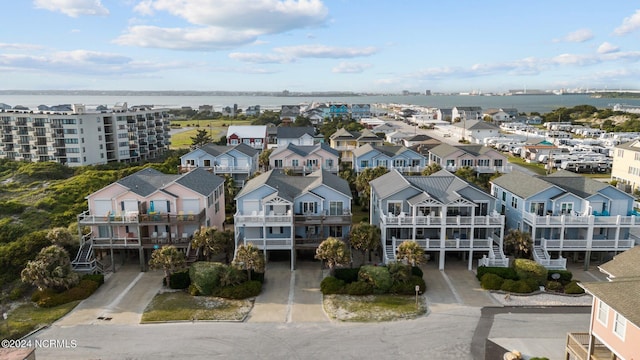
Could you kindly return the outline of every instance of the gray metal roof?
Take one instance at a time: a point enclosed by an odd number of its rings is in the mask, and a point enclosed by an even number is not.
[[[379,198],[385,198],[408,187],[412,186],[397,170],[393,169],[391,171],[369,182],[371,187],[371,191],[376,193]]]
[[[246,182],[244,186],[236,198],[249,193],[259,188],[265,184],[277,190],[279,195],[283,198],[292,201],[298,196],[307,192],[313,193],[313,190],[319,186],[324,185],[337,191],[351,198],[351,192],[347,181],[329,172],[322,170],[318,170],[306,176],[289,176],[278,170],[271,170]]]
[[[213,174],[203,168],[197,168],[179,177],[175,182],[201,194],[206,196],[210,194],[219,186],[224,183],[224,178]]]
[[[216,157],[220,155],[228,152],[232,150],[236,150],[249,156],[252,157],[259,151],[246,144],[242,143],[234,146],[218,145],[212,143],[208,143],[199,148],[211,155]]]
[[[277,127],[277,135],[278,139],[297,139],[301,137],[305,134],[309,134],[312,138],[315,134],[315,127]]]
[[[276,155],[286,151],[291,151],[301,156],[305,157],[320,149],[322,149],[336,156],[339,156],[339,152],[331,147],[327,144],[323,143],[312,145],[298,145],[290,143],[286,145],[288,146],[275,148],[271,155]]]
[[[494,184],[524,199],[536,194],[553,186],[552,184],[537,177],[529,175],[517,170],[513,171],[490,181]]]

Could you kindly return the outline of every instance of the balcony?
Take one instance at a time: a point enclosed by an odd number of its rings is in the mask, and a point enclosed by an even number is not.
[[[511,165],[494,166],[466,166],[448,165],[443,168],[450,172],[454,172],[460,169],[460,168],[469,167],[478,173],[483,173],[483,174],[499,172],[500,173],[509,173],[513,170]],[[506,163],[506,159],[504,162]]]
[[[468,216],[448,216],[444,217],[440,216],[418,216],[406,215],[403,213],[397,216],[393,215],[381,215],[381,220],[384,225],[413,226],[417,225],[422,226],[430,226],[439,227],[444,224],[448,226],[471,226],[480,227],[485,226],[489,227],[502,226],[504,223],[504,215]]]
[[[388,169],[390,170],[394,169],[400,172],[401,173],[407,174],[412,173],[420,173],[427,167],[425,166],[389,166],[379,165],[379,166],[383,166]],[[361,172],[368,168],[374,168],[378,166],[375,166],[371,165],[372,166],[364,167],[356,166],[356,172],[360,173]]]
[[[541,238],[541,244],[544,249],[548,251],[583,251],[587,250],[606,251],[625,251],[635,246],[635,241],[633,238],[627,239],[594,239],[590,240],[584,239],[549,239]]]
[[[430,251],[443,249],[450,250],[480,250],[487,251],[492,248],[493,241],[491,238],[481,239],[462,239],[458,238],[454,239],[433,239],[428,238],[424,239],[414,239],[424,250]],[[408,241],[414,241],[411,239],[397,239],[392,236],[392,242],[394,249],[403,242]]]
[[[589,333],[568,333],[567,335],[566,350],[567,358],[571,357],[572,359],[583,360],[609,360],[614,358],[613,352],[607,348],[604,344],[594,337],[591,337]],[[589,344],[589,338],[593,339],[593,348],[591,356],[588,354]]]
[[[182,213],[156,213],[140,214],[134,211],[123,213],[110,213],[103,215],[90,214],[88,210],[78,216],[79,223],[86,225],[121,225],[137,224],[146,225],[167,224],[190,223],[202,223],[206,215],[204,209],[199,213],[190,213],[186,214]]]
[[[323,225],[350,225],[352,222],[352,216],[349,209],[343,209],[342,214],[338,215],[332,215],[327,212],[324,214],[295,214],[294,219],[294,223],[302,225],[316,225],[314,224]]]
[[[250,226],[259,226],[273,224],[277,226],[293,225],[293,217],[290,212],[287,214],[268,214],[266,215],[262,212],[254,212],[251,214],[244,214],[236,213],[234,216],[234,223],[236,224]]]
[[[292,249],[293,239],[289,238],[243,238],[242,240],[246,245],[251,244],[260,250],[287,250]]]
[[[523,219],[530,224],[534,226],[562,226],[566,225],[591,226],[631,226],[640,225],[640,218],[634,215],[628,216],[617,215],[609,216],[604,216],[568,214],[549,214],[545,216],[536,215],[535,213],[525,212],[523,215]]]

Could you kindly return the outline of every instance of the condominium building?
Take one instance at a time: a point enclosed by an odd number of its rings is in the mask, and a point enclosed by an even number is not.
[[[168,109],[161,109],[148,106],[139,106],[129,107],[124,103],[111,108],[101,107],[91,110],[83,105],[65,105],[50,107],[43,106],[36,110],[0,110],[0,158],[24,161],[52,161],[72,166],[103,164],[110,162],[136,162],[156,158],[167,150],[170,143]]]
[[[628,192],[632,192],[640,188],[640,140],[636,140],[616,146],[613,152],[613,162],[611,175],[611,179],[617,181],[621,189]]]

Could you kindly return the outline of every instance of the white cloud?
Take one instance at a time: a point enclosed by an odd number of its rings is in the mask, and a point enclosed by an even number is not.
[[[206,0],[140,0],[133,9],[141,15],[152,15],[158,12],[164,12],[187,21],[192,27],[178,28],[167,28],[143,26],[136,26],[129,28],[127,33],[115,40],[117,44],[174,49],[206,49],[211,50],[228,48],[256,41],[259,36],[286,32],[296,29],[318,26],[324,23],[328,15],[328,10],[321,0],[316,0]]]
[[[179,50],[216,50],[227,49],[246,44],[255,41],[257,34],[248,30],[246,31],[230,31],[226,29],[217,27],[195,28],[163,28],[155,26],[133,26],[128,29],[128,33],[121,36],[114,40],[114,43],[122,45],[157,48],[163,48]]]
[[[354,48],[348,47],[333,47],[322,45],[298,45],[300,46],[279,47],[274,49],[274,51],[282,54],[286,54],[293,57],[306,58],[349,58],[367,56],[374,54],[378,51],[375,47]]]
[[[234,52],[229,54],[229,58],[240,61],[252,63],[260,63],[264,64],[269,63],[280,63],[280,64],[293,62],[295,60],[287,55],[273,54],[247,53]]]
[[[575,31],[574,31],[564,36],[563,38],[553,40],[556,42],[562,42],[560,41],[569,42],[584,42],[589,40],[593,38],[594,36],[592,32],[588,29],[580,29]]]
[[[552,58],[551,61],[552,64],[565,65],[589,65],[601,62],[600,61],[599,58],[590,55],[568,54],[562,54]]]
[[[48,10],[54,12],[60,12],[66,15],[74,18],[82,15],[103,16],[109,15],[109,10],[102,5],[101,0],[34,0],[33,3],[36,8]]]
[[[612,44],[608,42],[604,42],[599,47],[598,46],[597,53],[601,54],[605,54],[619,51],[619,47]]]
[[[636,30],[640,28],[640,10],[636,10],[634,14],[624,19],[622,25],[614,30],[614,34],[619,35],[625,35]]]
[[[371,64],[361,63],[345,62],[341,62],[341,63],[334,67],[332,70],[333,73],[361,73],[365,70],[371,67]]]
[[[39,50],[43,48],[42,46],[38,45],[31,44],[11,43],[0,43],[0,49],[7,50],[19,50],[26,51]]]

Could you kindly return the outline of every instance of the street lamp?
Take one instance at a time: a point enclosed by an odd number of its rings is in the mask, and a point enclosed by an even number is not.
[[[415,286],[416,298],[416,309],[418,309],[418,295],[420,290],[420,286],[418,285]]]

